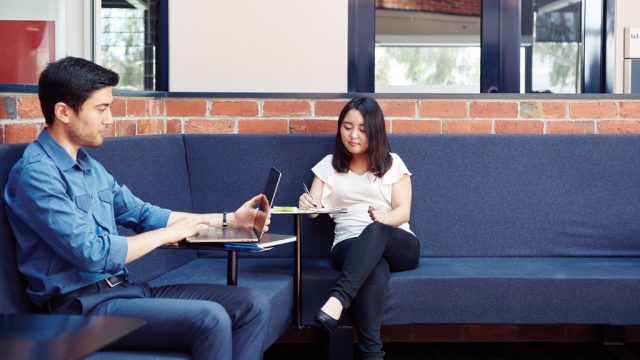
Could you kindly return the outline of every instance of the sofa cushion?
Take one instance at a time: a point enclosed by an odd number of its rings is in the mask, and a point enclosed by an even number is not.
[[[637,301],[640,297],[640,258],[521,257],[490,257],[444,258],[422,258],[417,269],[409,271],[392,273],[383,321],[385,325],[410,324],[496,323],[501,324],[605,324],[624,325],[640,323]],[[338,276],[337,272],[330,268],[330,259],[308,259],[303,262],[303,324],[312,324],[312,317],[326,299]]]

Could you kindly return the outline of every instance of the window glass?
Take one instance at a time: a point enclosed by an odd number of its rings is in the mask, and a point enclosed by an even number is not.
[[[525,56],[520,58],[524,64],[525,72],[524,76],[525,92],[578,93],[580,88],[580,55],[582,26],[581,22],[582,0],[522,0],[522,45]]]
[[[101,32],[100,61],[102,65],[118,73],[121,77],[117,88],[132,90],[155,90],[156,39],[157,17],[157,0],[141,0],[135,1],[103,0],[101,7]]]
[[[409,92],[478,93],[480,89],[480,24],[481,0],[462,0],[453,2],[430,0],[376,0],[376,9],[375,88],[376,92]]]

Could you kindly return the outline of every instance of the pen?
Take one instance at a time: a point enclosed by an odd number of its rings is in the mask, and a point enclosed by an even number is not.
[[[309,196],[313,200],[314,200],[310,192],[305,183],[302,183],[304,190]],[[314,208],[318,208],[317,207],[314,203]]]

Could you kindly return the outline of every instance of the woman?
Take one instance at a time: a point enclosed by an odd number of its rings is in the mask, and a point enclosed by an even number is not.
[[[380,330],[390,271],[402,271],[416,268],[419,260],[419,241],[410,230],[409,222],[412,192],[409,171],[398,155],[391,153],[382,111],[374,99],[366,97],[352,99],[342,110],[339,117],[334,154],[327,156],[312,168],[315,175],[309,194],[305,193],[300,196],[299,208],[343,207],[348,209],[347,213],[333,215],[335,226],[335,236],[332,248],[333,265],[341,274],[328,299],[313,319],[328,331],[337,327],[342,311],[353,306],[354,321],[358,332],[359,346],[362,358],[383,358]]]

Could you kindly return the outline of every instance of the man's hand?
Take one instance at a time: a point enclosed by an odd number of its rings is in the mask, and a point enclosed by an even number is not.
[[[232,225],[235,227],[250,227],[253,225],[257,211],[256,207],[260,204],[264,210],[270,206],[267,199],[265,195],[261,194],[254,197],[245,203],[239,208],[234,212],[234,222]],[[270,219],[271,215],[269,212],[269,216],[266,221],[266,225],[270,225]],[[268,226],[266,226],[264,231],[268,231]]]
[[[375,222],[385,223],[387,212],[384,210],[378,205],[370,204],[368,210],[369,215],[371,219]]]
[[[173,239],[165,243],[167,244],[174,244],[190,236],[194,235],[200,231],[208,229],[210,225],[208,221],[204,217],[198,216],[188,216],[177,220],[167,227],[167,229],[171,230],[173,234]]]

